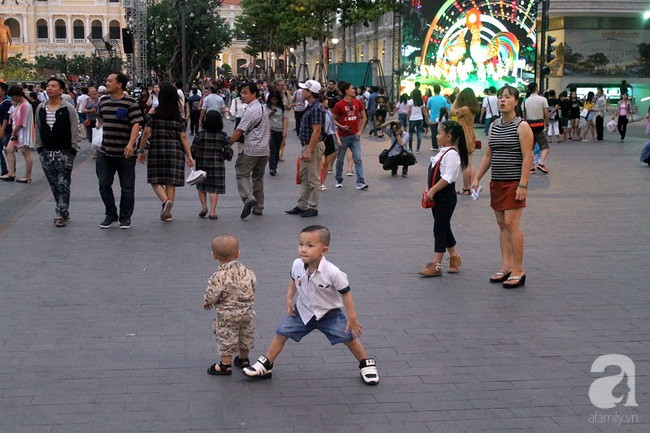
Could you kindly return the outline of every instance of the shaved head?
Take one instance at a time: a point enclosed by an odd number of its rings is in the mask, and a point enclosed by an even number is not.
[[[221,262],[226,262],[235,260],[238,256],[239,252],[239,243],[237,239],[233,236],[229,235],[221,235],[214,238],[211,243],[213,256]]]

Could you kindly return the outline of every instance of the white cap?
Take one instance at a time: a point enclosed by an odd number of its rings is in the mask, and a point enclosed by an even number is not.
[[[322,87],[320,83],[314,80],[308,80],[304,83],[299,83],[299,87],[303,89],[306,89],[310,91],[315,94],[321,93],[320,92],[322,88]]]
[[[97,88],[98,93],[99,92],[107,92],[107,88],[104,86],[102,85]]]

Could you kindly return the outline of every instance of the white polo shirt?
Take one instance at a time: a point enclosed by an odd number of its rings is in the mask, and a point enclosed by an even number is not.
[[[341,295],[350,291],[347,275],[336,266],[327,261],[324,256],[320,262],[317,269],[313,274],[309,275],[307,269],[307,265],[300,259],[296,259],[293,263],[291,273],[291,277],[294,281],[297,289],[298,295],[296,306],[305,326],[315,315],[316,320],[320,320],[326,313],[334,309],[343,307]]]

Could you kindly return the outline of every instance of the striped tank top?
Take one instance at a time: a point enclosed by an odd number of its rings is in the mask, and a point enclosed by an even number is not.
[[[513,120],[505,124],[502,123],[502,118],[500,118],[492,124],[492,130],[488,142],[488,144],[492,152],[491,171],[491,180],[496,181],[519,181],[521,177],[523,158],[517,129],[522,119],[516,116]]]

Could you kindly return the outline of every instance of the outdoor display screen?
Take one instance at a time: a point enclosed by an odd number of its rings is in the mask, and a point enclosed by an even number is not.
[[[448,93],[455,87],[471,87],[479,94],[489,86],[501,87],[505,84],[520,86],[533,80],[536,44],[536,31],[535,27],[537,12],[536,0],[408,0],[404,16],[403,35],[404,91],[409,91],[416,80],[426,86],[438,84]]]

